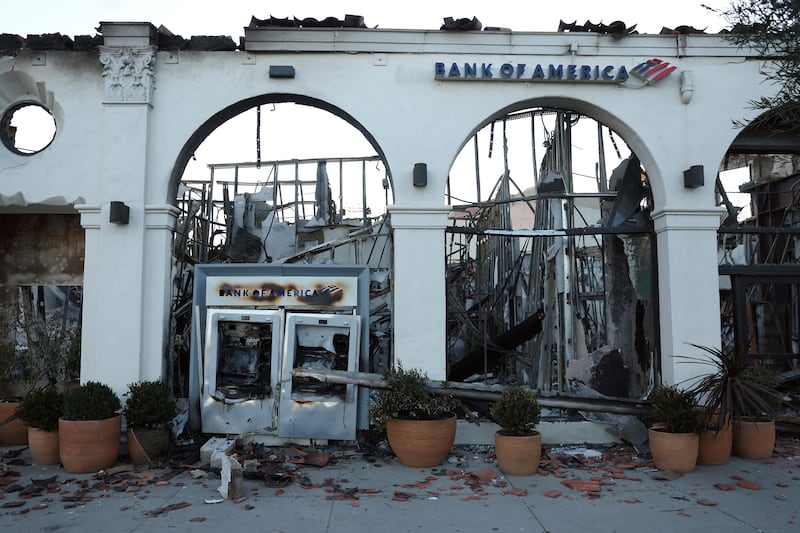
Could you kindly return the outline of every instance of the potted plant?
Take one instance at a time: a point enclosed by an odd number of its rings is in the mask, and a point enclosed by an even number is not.
[[[743,373],[743,380],[757,386],[755,392],[764,403],[759,406],[753,406],[749,412],[743,411],[741,415],[733,417],[733,453],[739,457],[753,459],[767,459],[771,457],[774,450],[776,435],[774,413],[781,405],[781,396],[777,390],[778,382],[775,373],[764,367],[756,367],[748,366]]]
[[[22,396],[12,386],[12,382],[20,370],[20,361],[16,349],[15,344],[9,341],[0,341],[0,379],[3,385],[3,390],[0,394],[0,446],[23,445],[27,443],[27,429],[24,423],[16,416]]]
[[[541,434],[534,429],[538,423],[541,410],[535,395],[531,390],[519,386],[515,386],[505,390],[498,401],[491,406],[490,413],[492,418],[501,428],[495,432],[495,448],[499,469],[506,474],[520,476],[531,475],[538,470],[541,452]]]
[[[427,377],[418,370],[407,370],[400,365],[385,370],[383,377],[389,387],[373,397],[370,409],[370,415],[378,431],[385,431],[390,447],[402,464],[413,467],[432,467],[440,464],[450,451],[455,440],[456,426],[456,410],[460,404],[450,395],[432,392],[426,385]]]
[[[64,408],[62,416],[59,420],[59,451],[62,464],[67,471],[73,473],[86,473],[93,472],[113,466],[119,455],[121,431],[121,404],[119,398],[108,385],[90,381],[64,392]]]
[[[53,384],[48,384],[47,386],[35,389],[27,394],[22,400],[16,414],[27,426],[27,440],[33,462],[42,465],[56,464],[60,463],[59,452],[59,435],[58,431],[59,419],[63,412],[63,393]]]
[[[780,397],[773,384],[760,378],[761,374],[754,370],[748,361],[747,350],[736,351],[732,348],[725,350],[693,344],[689,344],[707,353],[706,356],[682,357],[687,361],[708,366],[711,370],[691,386],[691,390],[704,404],[703,415],[706,420],[713,420],[714,415],[723,427],[730,422],[731,429],[731,444],[728,454],[732,450],[735,455],[747,458],[761,459],[770,457],[774,448],[775,434],[773,415],[774,407],[780,403]]]
[[[56,381],[70,379],[75,368],[79,366],[80,350],[80,330],[73,325],[67,326],[63,324],[57,327],[36,315],[30,287],[26,287],[13,297],[19,302],[3,308],[0,314],[0,331],[7,336],[0,339],[0,445],[23,445],[28,443],[28,429],[25,424],[17,415],[17,410],[25,396],[36,388]]]
[[[167,384],[159,379],[152,381],[141,381],[129,384],[123,413],[127,422],[127,433],[128,452],[131,459],[135,464],[151,464],[153,459],[162,455],[167,451],[170,441],[168,424],[173,418],[177,412],[176,401],[171,395]]]
[[[650,396],[652,407],[651,419],[654,423],[649,430],[649,442],[651,452],[656,468],[682,473],[691,472],[695,468],[699,450],[699,437],[698,432],[701,413],[696,407],[695,399],[692,392],[680,389],[676,386],[658,385]]]

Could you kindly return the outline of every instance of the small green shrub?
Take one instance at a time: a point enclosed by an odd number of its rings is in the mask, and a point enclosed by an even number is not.
[[[64,394],[64,411],[62,417],[66,420],[82,421],[87,420],[101,420],[111,418],[117,415],[121,408],[121,404],[119,398],[110,387],[104,384],[90,381],[69,390]]]
[[[63,412],[64,396],[53,384],[46,387],[35,389],[28,393],[22,400],[16,412],[19,418],[29,426],[44,431],[52,431],[58,428],[58,421]]]
[[[452,395],[435,393],[429,390],[426,386],[427,377],[416,369],[406,370],[399,365],[395,368],[389,368],[383,374],[384,379],[389,383],[389,388],[382,391],[372,398],[370,416],[378,430],[385,430],[386,420],[390,418],[423,419],[435,419],[442,418],[454,413],[461,405]]]
[[[505,390],[500,399],[491,406],[490,413],[493,421],[509,434],[520,435],[530,434],[538,423],[541,410],[535,395],[531,390],[518,386],[514,386]]]
[[[163,426],[173,419],[177,411],[176,402],[171,396],[168,386],[162,381],[156,380],[154,381],[142,381],[134,383],[128,385],[128,391],[125,395],[127,399],[123,411],[129,427],[150,428]]]
[[[660,385],[655,388],[650,397],[652,405],[652,412],[650,417],[653,422],[665,424],[666,431],[673,433],[684,433],[699,432],[701,411],[697,409],[694,395],[691,391],[682,390],[675,386]]]

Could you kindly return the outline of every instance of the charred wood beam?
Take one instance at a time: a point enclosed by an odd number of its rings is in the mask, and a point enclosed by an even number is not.
[[[781,234],[797,235],[800,234],[800,227],[764,227],[742,226],[721,226],[718,230],[719,234]]]
[[[613,227],[607,227],[591,226],[575,228],[556,229],[521,229],[513,230],[485,229],[470,227],[465,227],[449,226],[445,229],[446,233],[480,235],[516,237],[539,237],[595,235],[608,234],[641,234],[652,233],[652,227],[628,225],[620,225]],[[800,232],[800,230],[795,230],[795,232]]]
[[[482,372],[484,363],[493,364],[503,356],[542,331],[542,324],[546,313],[541,309],[532,315],[505,332],[489,340],[486,348],[481,347],[473,350],[468,353],[451,367],[448,375],[449,381],[462,381],[473,374]]]
[[[647,416],[651,411],[650,403],[643,401],[628,400],[605,398],[581,398],[537,393],[537,400],[540,405],[547,408],[610,413],[637,416]],[[296,368],[292,372],[294,377],[315,379],[324,382],[340,384],[351,384],[376,389],[387,389],[391,386],[380,374],[331,370]],[[487,385],[476,383],[469,384],[444,381],[428,380],[426,386],[434,394],[450,394],[457,398],[479,400],[491,402],[498,400],[506,388],[502,385]]]

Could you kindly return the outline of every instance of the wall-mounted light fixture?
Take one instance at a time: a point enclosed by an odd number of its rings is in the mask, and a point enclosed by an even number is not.
[[[129,224],[129,207],[121,201],[110,201],[109,222],[116,224]]]
[[[269,78],[295,78],[295,68],[291,66],[270,65],[269,70]]]
[[[695,188],[700,187],[704,185],[704,169],[702,165],[694,165],[683,172],[684,178],[684,186],[687,188]]]
[[[685,71],[681,71],[680,76],[680,94],[682,103],[685,105],[689,104],[692,99],[694,91],[694,84],[693,73],[690,69]]]
[[[425,187],[427,184],[427,167],[426,163],[415,163],[413,169],[413,185],[416,187]]]

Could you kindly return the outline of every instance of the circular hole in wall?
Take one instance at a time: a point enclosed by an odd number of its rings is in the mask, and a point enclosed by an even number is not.
[[[6,110],[0,119],[0,137],[7,148],[18,155],[32,155],[40,152],[49,146],[56,134],[56,124],[54,116],[46,107],[37,103],[25,102],[13,106]]]

